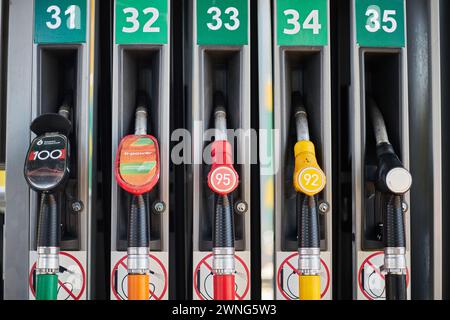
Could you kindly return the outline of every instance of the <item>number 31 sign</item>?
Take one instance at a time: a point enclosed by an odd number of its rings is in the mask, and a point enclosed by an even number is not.
[[[87,9],[86,0],[35,0],[35,32],[34,39],[35,43],[82,43],[86,41],[86,29]]]

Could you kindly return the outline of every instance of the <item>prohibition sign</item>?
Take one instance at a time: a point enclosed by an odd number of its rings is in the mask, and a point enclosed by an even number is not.
[[[204,257],[198,264],[195,270],[194,271],[194,286],[195,292],[200,300],[205,300],[204,296],[201,293],[198,289],[197,281],[197,277],[196,276],[202,265],[204,265],[209,271],[213,272],[212,269],[211,265],[209,264],[207,260],[213,257],[212,253]],[[248,268],[246,264],[243,259],[236,255],[235,256],[236,260],[242,265],[245,271],[247,281],[246,282],[246,286],[243,295],[239,295],[236,291],[236,297],[240,300],[244,300],[250,288],[250,273]]]
[[[283,288],[282,289],[281,282],[281,272],[283,269],[286,264],[295,274],[299,275],[299,272],[297,268],[288,261],[293,258],[298,257],[298,253],[293,253],[293,254],[287,257],[280,265],[278,269],[277,276],[277,285],[278,289],[282,295],[286,300],[292,300],[292,298],[288,296]],[[326,275],[326,284],[324,289],[321,294],[321,298],[323,298],[326,294],[327,293],[330,286],[330,272],[328,267],[323,259],[321,257],[321,264],[323,267],[325,271]]]
[[[82,286],[80,291],[78,294],[74,294],[72,289],[70,289],[67,285],[67,283],[62,282],[58,276],[58,281],[59,287],[66,291],[69,296],[73,299],[76,300],[80,300],[83,295],[84,292],[86,287],[86,276],[85,271],[81,263],[77,258],[70,254],[66,252],[60,252],[59,254],[68,258],[74,261],[79,268],[81,272],[82,278]],[[35,262],[32,267],[30,272],[29,279],[29,284],[31,292],[34,298],[36,294],[33,283],[33,274],[35,273],[36,269],[36,262]]]
[[[150,259],[154,260],[159,266],[163,272],[164,280],[164,286],[161,294],[157,295],[151,287],[149,291],[149,299],[162,300],[166,293],[168,286],[167,275],[167,271],[163,264],[155,255],[149,254]],[[127,265],[125,261],[127,259],[127,255],[126,255],[118,261],[114,267],[112,271],[111,278],[111,283],[112,291],[114,295],[117,300],[125,300],[118,293],[116,289],[115,277],[115,273],[118,271],[119,267],[123,267],[126,271],[128,269]],[[151,276],[150,279],[151,281]]]
[[[363,285],[362,280],[364,268],[367,264],[370,268],[372,268],[374,272],[380,279],[384,284],[385,280],[385,275],[381,272],[380,268],[373,260],[379,256],[384,254],[384,252],[377,252],[370,255],[364,260],[359,269],[358,274],[358,285],[360,290],[363,294],[368,300],[373,300],[378,299],[380,298],[375,298],[367,293]],[[409,271],[407,267],[406,274],[406,285],[408,288],[409,284]]]

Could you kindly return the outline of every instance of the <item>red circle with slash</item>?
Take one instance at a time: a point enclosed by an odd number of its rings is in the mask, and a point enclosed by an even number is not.
[[[205,299],[199,291],[198,288],[197,283],[197,279],[196,274],[197,274],[199,270],[201,265],[204,264],[208,270],[209,269],[212,273],[212,268],[208,262],[206,261],[214,256],[213,255],[212,253],[206,256],[201,260],[200,261],[194,271],[194,288],[197,295],[200,300],[205,300]],[[239,296],[236,292],[236,297],[240,300],[244,300],[249,291],[250,287],[250,273],[248,268],[244,260],[238,256],[236,254],[235,256],[236,260],[242,265],[244,269],[246,274],[247,282],[246,287],[243,294]]]
[[[232,192],[237,188],[238,184],[238,176],[236,172],[232,167],[228,166],[218,166],[210,173],[208,181],[209,186],[213,192],[222,195],[226,195]]]
[[[288,265],[298,276],[298,270],[288,261],[294,257],[298,257],[298,253],[294,253],[286,258],[280,265],[278,269],[277,276],[277,281],[276,279],[278,289],[282,295],[286,300],[292,300],[285,292],[281,286],[281,271],[286,263],[287,267]],[[323,298],[328,291],[330,286],[330,272],[328,267],[323,259],[321,259],[321,264],[323,267],[326,273],[326,283],[325,288],[322,292],[321,294],[321,298]]]
[[[364,269],[364,266],[367,265],[371,267],[374,271],[381,279],[384,283],[385,277],[382,273],[379,267],[371,261],[374,258],[380,255],[384,255],[384,252],[375,252],[367,257],[363,262],[360,267],[358,273],[358,282],[359,288],[365,297],[369,300],[375,300],[371,296],[366,293],[366,291],[363,286],[362,281],[362,273]],[[406,285],[408,288],[409,284],[409,271],[407,267],[406,274]]]
[[[149,254],[150,259],[154,260],[159,266],[162,269],[164,277],[164,287],[161,294],[159,296],[154,293],[156,292],[149,292],[150,296],[150,298],[153,297],[157,300],[162,300],[164,297],[168,288],[168,284],[167,277],[168,279],[167,271],[162,262],[155,256],[151,254]],[[128,256],[126,255],[120,259],[116,264],[113,269],[111,275],[111,286],[113,293],[117,300],[123,300],[123,298],[119,295],[115,289],[115,279],[114,275],[117,270],[118,270],[119,266],[121,266],[127,269],[127,266],[125,262]]]
[[[85,290],[86,286],[86,276],[85,271],[81,263],[77,258],[70,254],[66,252],[60,252],[59,254],[67,257],[74,261],[81,271],[82,279],[82,287],[78,295],[74,295],[72,291],[68,289],[64,283],[62,283],[58,278],[58,283],[60,287],[66,291],[74,300],[80,300]],[[30,272],[29,279],[29,283],[30,289],[34,297],[36,296],[36,293],[34,289],[33,282],[33,273],[35,272],[36,268],[36,262],[35,262],[32,267]]]

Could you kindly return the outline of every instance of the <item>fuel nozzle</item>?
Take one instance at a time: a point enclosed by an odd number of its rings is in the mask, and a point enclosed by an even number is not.
[[[308,121],[306,110],[305,111],[302,95],[298,92],[294,92],[292,96],[292,107],[294,111],[296,134],[297,132],[297,142],[294,147],[295,165],[293,181],[294,186],[297,192],[303,193],[309,196],[313,196],[318,194],[325,188],[326,182],[326,178],[324,173],[318,164],[315,151],[315,146],[310,140]]]
[[[386,298],[389,300],[402,300],[406,299],[406,238],[402,200],[404,194],[409,191],[412,184],[412,177],[408,170],[402,164],[389,140],[385,123],[383,116],[374,99],[370,95],[367,99],[367,104],[371,117],[376,143],[376,151],[378,160],[377,177],[377,189],[386,195],[385,208],[383,214],[384,267],[383,268],[386,273]]]
[[[307,113],[304,104],[302,96],[299,92],[294,92],[292,96],[292,107],[294,111],[295,126],[297,138],[297,142],[294,147],[295,161],[295,165],[293,183],[297,192],[297,233],[299,260],[298,264],[299,276],[299,296],[300,300],[318,300],[321,298],[320,274],[321,265],[320,256],[320,239],[319,216],[316,198],[316,195],[322,191],[325,186],[326,180],[325,175],[319,166],[315,154],[315,149],[314,144],[310,141],[310,137]]]
[[[389,140],[384,119],[373,98],[369,97],[368,100],[368,107],[370,111],[375,136],[378,161],[377,181],[378,187],[382,192],[389,192],[398,195],[405,194],[411,188],[412,182],[412,177],[409,171],[405,168],[395,152],[393,147]]]
[[[232,147],[227,138],[227,124],[226,101],[224,94],[221,92],[216,92],[214,96],[214,106],[213,117],[216,132],[214,141],[211,148],[212,164],[210,172],[208,176],[208,186],[215,194],[215,205],[213,233],[213,274],[214,300],[235,300],[235,251],[233,206],[230,194],[238,187],[239,177],[233,166],[233,158]]]

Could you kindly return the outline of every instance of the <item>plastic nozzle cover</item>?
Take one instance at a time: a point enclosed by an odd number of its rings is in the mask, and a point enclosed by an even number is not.
[[[225,301],[231,301],[235,300],[236,296],[235,287],[235,276],[233,275],[214,275],[214,300]]]
[[[115,176],[118,183],[123,189],[132,194],[137,195],[141,195],[151,191],[159,180],[160,174],[160,167],[159,148],[157,140],[153,136],[147,135],[130,135],[123,138],[119,146],[117,153],[115,167]]]

